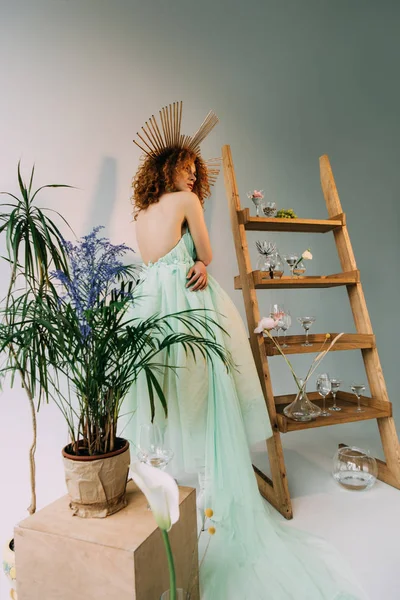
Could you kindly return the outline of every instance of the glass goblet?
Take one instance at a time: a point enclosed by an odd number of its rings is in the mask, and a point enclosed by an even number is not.
[[[262,206],[263,202],[263,196],[257,197],[259,196],[253,196],[253,192],[248,192],[247,195],[248,198],[251,199],[256,208],[256,216],[259,217],[261,216],[260,210]]]
[[[275,328],[277,332],[277,337],[279,341],[279,333],[281,328],[282,322],[282,318],[285,314],[284,306],[281,304],[271,304],[270,309],[270,317],[272,318],[276,321],[276,325]]]
[[[336,403],[336,396],[342,382],[341,380],[334,378],[330,378],[331,384],[331,391],[334,402],[332,406],[328,410],[335,411],[341,411],[341,409]]]
[[[171,449],[164,447],[161,431],[157,424],[155,423],[142,424],[140,428],[139,441],[137,456],[140,461],[161,470],[165,469],[173,457],[173,453]],[[149,504],[147,504],[147,509],[150,510]]]
[[[303,342],[302,346],[313,346],[313,344],[308,341],[308,333],[310,328],[315,321],[317,319],[313,316],[306,316],[302,317],[297,317],[298,322],[301,324],[304,329],[306,334],[306,338],[304,344]]]
[[[323,399],[323,403],[322,410],[320,416],[325,417],[332,416],[326,408],[326,398],[331,391],[331,384],[328,373],[325,373],[318,376],[316,383],[316,387],[318,392]]]
[[[356,395],[358,403],[357,408],[355,412],[360,413],[365,411],[366,410],[361,407],[361,401],[360,403],[362,391],[363,392],[364,392],[366,388],[365,384],[359,383],[352,383],[350,387],[352,392]]]
[[[294,275],[293,270],[296,263],[298,259],[298,255],[296,254],[291,253],[284,255],[284,257],[283,257],[289,266],[290,268],[291,274],[291,278],[294,278]]]
[[[161,470],[164,470],[173,457],[173,451],[164,446],[163,439],[160,429],[156,423],[141,424],[139,439],[139,450],[137,455],[140,461],[148,464]]]
[[[279,321],[281,325],[281,329],[283,330],[284,334],[284,342],[281,347],[284,348],[288,348],[289,344],[286,343],[286,333],[289,328],[290,328],[291,324],[291,316],[289,311],[287,311],[280,319]]]

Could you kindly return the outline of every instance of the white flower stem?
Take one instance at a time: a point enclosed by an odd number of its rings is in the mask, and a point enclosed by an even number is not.
[[[173,557],[172,551],[169,539],[168,532],[162,529],[161,531],[165,546],[167,555],[168,564],[170,579],[170,590],[169,600],[176,600],[177,596],[176,595],[176,576]]]

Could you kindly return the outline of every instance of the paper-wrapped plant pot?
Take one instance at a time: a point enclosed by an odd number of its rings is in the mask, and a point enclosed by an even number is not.
[[[103,518],[115,513],[126,506],[126,486],[128,478],[130,460],[129,443],[121,438],[116,438],[116,444],[117,448],[113,451],[106,454],[90,456],[71,454],[71,445],[66,446],[62,451],[67,489],[70,497],[70,507],[74,515],[85,518]]]

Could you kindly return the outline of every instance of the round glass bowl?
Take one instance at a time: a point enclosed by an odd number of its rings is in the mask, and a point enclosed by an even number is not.
[[[378,473],[378,468],[375,458],[370,455],[369,451],[353,446],[345,446],[338,449],[333,459],[333,468],[332,473],[333,477],[337,483],[347,490],[360,491],[368,490],[375,484]]]

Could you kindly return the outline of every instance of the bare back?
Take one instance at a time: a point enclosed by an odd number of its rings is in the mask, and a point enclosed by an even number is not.
[[[185,223],[187,222],[192,234],[198,258],[208,264],[211,260],[211,249],[207,229],[205,225],[203,213],[200,203],[196,195],[190,192],[173,192],[162,195],[157,203],[152,204],[146,209],[139,212],[136,223],[136,234],[138,246],[144,263],[155,262],[168,253],[179,241],[182,236]]]
[[[162,195],[158,203],[152,204],[145,210],[140,211],[137,218],[136,229],[137,240],[143,263],[154,262],[169,252],[179,241],[182,235],[182,229],[185,218],[183,209],[180,201],[179,194],[172,193]]]

